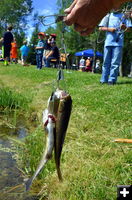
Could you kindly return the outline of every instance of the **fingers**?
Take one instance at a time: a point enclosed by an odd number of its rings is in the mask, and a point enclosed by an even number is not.
[[[78,24],[74,24],[74,28],[77,32],[81,32],[79,33],[83,36],[89,35],[94,29],[95,28],[89,27],[90,28],[85,27],[85,28],[81,26]]]
[[[74,24],[74,28],[78,33],[79,31],[81,35],[86,35],[90,34],[93,30],[93,28],[89,27],[89,29],[86,25],[85,27],[80,25],[78,25],[82,23],[78,23],[78,19],[80,19],[80,8],[81,8],[79,4],[78,5],[78,0],[74,0],[74,1],[69,8],[65,9],[65,11],[64,11],[67,15],[68,16],[64,17],[63,21],[64,21],[66,25],[71,26],[73,24]],[[84,22],[83,23],[84,25]]]
[[[77,11],[76,6],[77,0],[75,0],[71,5],[69,8],[65,9],[65,11],[63,11],[67,14],[69,14],[65,17],[64,17],[63,21],[67,24],[65,25],[72,26],[70,25],[74,24],[76,17],[76,9]]]
[[[75,22],[77,18],[77,13],[76,15],[77,10],[74,8],[66,17],[65,16],[63,21],[67,24],[66,25],[70,26],[75,23]]]
[[[69,14],[76,4],[77,0],[75,0],[71,5],[71,6],[63,11],[67,14]]]

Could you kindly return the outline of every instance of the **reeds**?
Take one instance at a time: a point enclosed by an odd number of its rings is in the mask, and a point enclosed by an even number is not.
[[[8,109],[12,109],[23,108],[27,107],[28,101],[28,99],[22,95],[18,93],[12,91],[8,88],[0,88],[0,109],[2,110],[6,108]]]

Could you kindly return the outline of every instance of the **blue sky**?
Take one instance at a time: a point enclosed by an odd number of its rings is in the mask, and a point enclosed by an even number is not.
[[[45,15],[43,16],[50,15],[57,13],[57,8],[56,4],[57,0],[33,0],[33,11],[32,15],[37,12],[40,14],[38,15]],[[32,27],[33,22],[32,21],[28,24],[27,39],[29,40],[32,34],[32,32],[34,29],[33,25]],[[40,31],[44,31],[44,27],[40,28],[43,29]]]
[[[33,3],[34,11],[38,11],[41,16],[42,14],[45,15],[53,14],[57,11],[56,4],[57,0],[33,0]]]

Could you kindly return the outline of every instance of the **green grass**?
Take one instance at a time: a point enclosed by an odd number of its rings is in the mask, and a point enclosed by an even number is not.
[[[10,90],[9,88],[0,88],[0,108],[1,110],[8,109],[14,109],[23,108],[23,109],[27,107],[29,100],[24,96],[23,96],[20,94]]]
[[[54,156],[52,159],[42,171],[34,183],[32,189],[36,193],[40,192],[41,199],[60,200],[112,200],[116,199],[116,185],[126,185],[131,184],[131,170],[132,157],[131,144],[117,144],[113,142],[115,138],[132,138],[132,79],[119,77],[117,85],[111,86],[99,84],[100,74],[85,73],[74,71],[70,71],[73,73],[68,73],[69,71],[65,71],[65,82],[66,88],[72,96],[73,102],[73,108],[62,154],[61,163],[61,167],[64,181],[59,183],[55,169]],[[0,83],[4,88],[8,87],[12,91],[21,95],[31,101],[28,104],[28,112],[30,116],[35,112],[38,117],[38,126],[34,129],[30,127],[32,131],[26,139],[25,145],[18,146],[20,154],[21,166],[26,173],[31,176],[35,170],[41,157],[43,149],[45,146],[45,134],[42,127],[42,111],[47,107],[47,101],[52,90],[57,71],[56,69],[45,69],[37,71],[34,66],[24,67],[17,65],[13,65],[6,67],[0,65]]]

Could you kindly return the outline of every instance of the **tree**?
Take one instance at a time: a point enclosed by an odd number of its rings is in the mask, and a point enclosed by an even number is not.
[[[0,22],[1,20],[0,29],[0,35],[4,29],[5,30],[8,24],[12,24],[15,30],[20,28],[24,29],[26,23],[26,19],[25,17],[31,13],[32,9],[32,0],[16,0],[18,1],[10,0],[0,0]]]
[[[36,60],[35,47],[37,45],[38,39],[38,33],[40,32],[39,27],[39,26],[40,25],[36,24],[34,31],[33,31],[31,39],[29,45],[30,50],[28,55],[27,62],[28,62],[34,65],[36,64]]]

